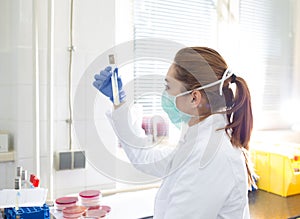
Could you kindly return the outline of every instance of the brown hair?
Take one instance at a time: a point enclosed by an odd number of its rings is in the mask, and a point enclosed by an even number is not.
[[[231,142],[234,146],[248,150],[250,138],[253,126],[253,120],[250,93],[247,84],[243,78],[233,75],[232,77],[225,80],[222,88],[223,96],[219,95],[219,84],[201,91],[201,92],[206,99],[208,104],[207,113],[209,115],[215,113],[223,113],[227,115],[228,123],[225,128],[226,132],[230,137]],[[174,64],[176,73],[175,77],[184,83],[187,90],[192,90],[194,89],[221,79],[224,73],[228,67],[225,61],[219,53],[211,48],[203,47],[191,47],[182,49],[175,55]],[[245,157],[248,174],[249,185],[255,185],[252,172],[248,162],[248,158],[247,153],[243,150]],[[235,92],[228,86],[234,82],[236,86]]]

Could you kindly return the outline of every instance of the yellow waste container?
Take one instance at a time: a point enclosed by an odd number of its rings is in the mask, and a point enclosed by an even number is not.
[[[300,145],[288,144],[275,144],[266,146],[265,143],[256,143],[251,150],[251,158],[253,162],[256,172],[259,177],[257,184],[259,189],[279,195],[284,197],[297,194],[300,194]]]

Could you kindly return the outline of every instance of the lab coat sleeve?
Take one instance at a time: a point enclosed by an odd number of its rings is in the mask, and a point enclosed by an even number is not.
[[[167,174],[174,152],[173,148],[167,147],[158,148],[149,144],[149,141],[142,128],[141,129],[141,124],[138,124],[137,120],[133,120],[132,115],[129,109],[129,105],[125,103],[122,106],[110,113],[107,113],[107,116],[123,148],[132,164],[138,169],[147,174],[157,177],[163,177]]]

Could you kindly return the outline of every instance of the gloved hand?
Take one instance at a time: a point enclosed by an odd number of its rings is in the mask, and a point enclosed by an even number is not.
[[[94,76],[95,80],[93,83],[94,88],[95,87],[102,93],[106,96],[109,97],[112,102],[113,102],[113,94],[111,81],[112,73],[112,68],[109,66],[108,66],[98,74],[97,74]],[[118,86],[119,90],[119,97],[120,103],[124,101],[126,96],[126,95],[123,89],[122,88],[122,81],[120,77],[118,75],[118,70],[117,68],[113,71],[116,73],[117,77]]]

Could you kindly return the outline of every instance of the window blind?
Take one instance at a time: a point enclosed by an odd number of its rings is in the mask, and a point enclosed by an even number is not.
[[[162,38],[180,43],[189,46],[203,45],[207,46],[211,45],[215,45],[216,38],[217,16],[215,5],[213,1],[201,0],[181,1],[183,0],[134,0],[134,40],[140,39],[146,37]],[[172,60],[169,60],[169,63],[158,60],[142,60],[134,63],[134,88],[135,102],[143,105],[143,111],[145,115],[159,114],[161,111],[160,103],[161,93],[164,88],[164,83],[163,79],[167,72]],[[134,48],[136,57],[147,50],[155,53],[155,51],[150,51],[158,47],[152,48],[136,40]],[[160,45],[161,51],[169,49],[164,44]]]
[[[252,97],[253,111],[259,112],[260,116],[255,115],[254,119],[259,119],[261,123],[267,123],[271,120],[274,120],[274,116],[280,116],[280,111],[285,100],[290,97],[292,93],[293,55],[293,32],[291,23],[292,15],[292,1],[280,0],[267,0],[263,1],[245,0],[239,0],[239,25],[237,26],[239,34],[239,46],[237,51],[238,57],[236,61],[241,70],[238,74],[245,78],[249,85]],[[218,32],[218,19],[216,1],[200,0],[183,1],[181,0],[134,0],[133,14],[134,30],[134,40],[146,37],[153,37],[162,38],[175,41],[183,44],[187,46],[205,46],[217,48],[217,39],[223,37],[221,32]],[[162,61],[154,60],[145,60],[134,63],[134,89],[136,103],[141,103],[144,107],[144,113],[150,115],[155,114],[160,111],[160,95],[151,95],[151,91],[163,91],[163,82],[162,77],[153,77],[159,75],[164,76],[166,73],[170,64]],[[137,56],[147,50],[151,51],[153,48],[136,42],[134,49]],[[168,50],[161,44],[162,49]],[[267,120],[265,115],[270,116]]]
[[[281,0],[268,0],[262,1],[244,0],[240,0],[240,15],[241,51],[240,49],[241,58],[251,64],[247,65],[247,74],[251,77],[253,98],[257,102],[256,106],[260,106],[262,112],[273,112],[278,113],[283,103],[291,94],[291,81],[293,70],[293,45],[291,25],[291,10],[291,1]]]

